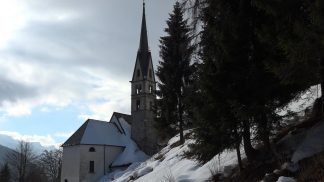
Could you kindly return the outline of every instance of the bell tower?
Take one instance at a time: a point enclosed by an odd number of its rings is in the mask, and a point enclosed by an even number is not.
[[[139,48],[137,54],[133,75],[131,83],[131,107],[132,123],[131,134],[132,138],[146,154],[150,155],[154,154],[157,150],[157,133],[154,127],[154,114],[152,108],[154,104],[156,97],[155,90],[156,92],[156,85],[153,66],[152,61],[151,51],[149,50],[147,33],[145,11],[145,2],[143,2],[143,10],[140,40]]]

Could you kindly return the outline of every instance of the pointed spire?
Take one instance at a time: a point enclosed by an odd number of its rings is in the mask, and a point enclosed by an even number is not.
[[[141,31],[140,44],[139,51],[144,52],[150,51],[148,49],[148,45],[147,30],[146,25],[145,8],[145,1],[143,0],[143,7],[142,24]]]

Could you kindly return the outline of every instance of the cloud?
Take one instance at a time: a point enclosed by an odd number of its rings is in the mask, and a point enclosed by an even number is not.
[[[123,35],[118,31],[119,37],[112,32],[116,31],[108,27],[115,25],[104,24],[105,18],[111,18],[107,12],[107,7],[111,10],[111,3],[101,0],[95,3],[84,1],[80,2],[76,1],[67,2],[63,1],[52,1],[30,0],[24,4],[20,10],[26,14],[25,21],[25,26],[15,33],[15,36],[11,38],[6,47],[0,49],[0,111],[4,112],[6,116],[18,116],[31,114],[33,108],[40,105],[47,106],[57,106],[64,107],[75,104],[75,105],[82,104],[90,109],[91,114],[101,117],[105,106],[111,110],[115,110],[116,100],[124,99],[122,96],[114,97],[115,93],[126,93],[126,97],[129,95],[127,87],[117,87],[109,83],[122,80],[127,84],[133,62],[126,59],[120,44],[117,43],[119,38],[122,40]],[[128,61],[131,64],[123,64]],[[108,81],[104,84],[102,80]]]
[[[74,132],[58,132],[53,135],[56,137],[65,138],[69,138]]]
[[[0,77],[0,105],[3,105],[4,102],[12,102],[16,101],[21,98],[29,98],[34,96],[38,94],[36,92],[33,86],[32,86],[22,83],[8,79],[9,78]]]
[[[4,113],[0,118],[33,114],[33,108],[40,107],[47,108],[52,106],[59,107],[76,107],[80,109],[80,118],[90,117],[96,119],[108,120],[113,111],[130,113],[130,81],[135,61],[139,40],[140,27],[142,11],[141,4],[137,1],[103,0],[94,1],[82,0],[53,0],[49,1],[39,0],[27,0],[19,3],[19,8],[14,11],[18,23],[4,45],[0,47],[0,112]],[[155,62],[157,62],[158,52],[158,40],[164,27],[161,23],[165,21],[174,1],[166,2],[147,3],[147,16],[150,44]],[[18,1],[14,0],[10,7],[15,7]]]
[[[17,132],[7,131],[0,131],[0,135],[5,135],[11,137],[16,140],[21,140],[29,142],[38,142],[43,146],[58,146],[58,145],[55,141],[51,135],[24,135]]]

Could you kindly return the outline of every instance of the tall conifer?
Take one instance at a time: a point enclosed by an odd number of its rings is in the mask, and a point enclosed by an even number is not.
[[[243,0],[239,1],[215,0],[203,0],[203,5],[201,10],[201,14],[203,26],[201,41],[201,55],[202,63],[199,67],[198,75],[199,92],[197,102],[196,117],[195,121],[196,127],[195,131],[197,142],[193,147],[199,160],[206,161],[225,148],[236,146],[242,135],[245,152],[249,160],[260,160],[270,156],[254,149],[251,144],[251,131],[252,126],[257,132],[257,141],[264,144],[266,151],[270,151],[270,142],[269,138],[271,134],[273,124],[278,120],[277,110],[287,105],[300,91],[299,86],[293,83],[286,84],[282,84],[280,80],[268,66],[274,63],[286,61],[287,57],[283,53],[278,47],[276,42],[269,41],[268,37],[274,36],[276,32],[272,28],[274,19],[258,6],[261,2],[265,5],[271,5],[271,3],[264,3],[260,1]]]
[[[185,122],[186,107],[184,103],[184,98],[186,97],[185,92],[191,73],[190,66],[191,55],[194,48],[191,46],[190,31],[186,21],[183,16],[183,11],[179,2],[175,3],[173,12],[170,14],[170,18],[167,22],[167,28],[165,28],[166,36],[160,38],[160,54],[161,60],[159,63],[157,70],[158,84],[159,89],[158,95],[160,98],[157,104],[157,109],[160,117],[158,119],[158,126],[159,130],[167,133],[171,131],[165,131],[166,127],[170,129],[172,125],[175,126],[180,133],[180,142],[183,143],[184,139],[183,133]]]

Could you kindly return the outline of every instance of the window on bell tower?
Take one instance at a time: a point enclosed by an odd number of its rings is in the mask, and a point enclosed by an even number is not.
[[[153,88],[151,84],[149,87],[149,93],[153,93]]]
[[[136,94],[137,94],[141,93],[142,89],[142,86],[140,85],[136,85]]]
[[[140,108],[140,100],[136,100],[136,110],[138,111]]]

